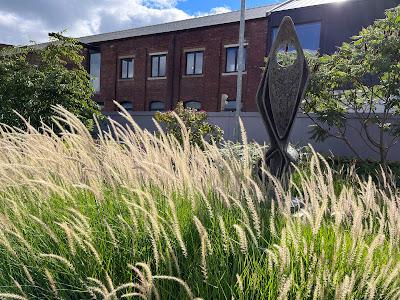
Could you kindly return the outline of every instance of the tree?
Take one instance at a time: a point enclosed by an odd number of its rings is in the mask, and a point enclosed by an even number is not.
[[[93,115],[101,115],[97,105],[91,98],[94,91],[88,74],[82,64],[84,59],[82,47],[77,40],[56,34],[46,47],[30,46],[18,48],[6,48],[1,50],[0,55],[0,122],[11,126],[24,127],[24,123],[14,112],[18,113],[30,121],[31,126],[40,127],[42,121],[50,125],[53,114],[53,106],[60,105],[79,117],[89,129],[94,126]]]
[[[202,111],[199,112],[193,109],[185,108],[182,102],[179,101],[174,111],[164,112],[165,113],[157,112],[155,115],[155,120],[165,127],[166,132],[173,135],[182,145],[184,137],[183,139],[182,125],[184,125],[188,132],[189,136],[189,140],[192,145],[197,145],[203,149],[203,140],[207,140],[217,142],[217,143],[221,141],[223,132],[219,127],[208,123],[206,112]]]
[[[344,141],[354,154],[360,158],[360,154],[355,148],[347,133],[349,129],[356,130],[364,142],[366,146],[379,155],[381,164],[386,168],[388,153],[399,141],[400,127],[400,5],[396,8],[386,11],[386,18],[375,21],[373,25],[361,30],[358,36],[353,37],[351,42],[345,43],[332,55],[326,55],[309,60],[313,72],[306,98],[303,104],[303,109],[315,123],[312,132],[314,140],[322,141],[329,137],[333,137]],[[359,124],[356,126],[350,122],[348,117],[351,112]]]

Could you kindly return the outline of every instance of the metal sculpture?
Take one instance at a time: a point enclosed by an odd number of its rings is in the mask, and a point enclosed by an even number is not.
[[[283,181],[290,173],[291,163],[296,162],[298,158],[298,153],[289,144],[289,139],[300,103],[303,97],[307,86],[309,74],[309,68],[295,30],[295,27],[290,17],[285,17],[281,23],[270,53],[267,65],[260,83],[256,98],[257,104],[270,138],[270,142],[271,146],[265,156],[265,162],[271,174]],[[283,57],[278,57],[284,53],[291,54],[286,57],[291,66],[278,61]],[[295,55],[297,56],[294,60],[290,61]]]

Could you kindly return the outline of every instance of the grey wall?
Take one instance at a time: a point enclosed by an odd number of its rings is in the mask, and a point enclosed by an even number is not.
[[[323,142],[317,143],[310,139],[309,126],[313,124],[311,120],[304,114],[299,114],[294,124],[291,139],[291,143],[298,145],[308,145],[310,142],[317,151],[327,154],[332,154],[339,156],[353,157],[354,156],[346,144],[339,140],[334,138],[330,138]],[[260,115],[258,112],[244,112],[241,116],[242,120],[247,132],[248,140],[260,143],[268,143],[268,136]],[[220,126],[224,131],[224,138],[227,140],[233,140],[235,123],[234,113],[230,112],[208,112],[209,122]],[[365,143],[358,132],[353,129],[348,132],[348,137],[355,149],[365,158],[377,160],[380,157],[370,149]],[[141,127],[152,132],[157,131],[153,121],[154,112],[133,112],[132,115],[136,123]],[[400,160],[400,143],[389,152],[389,160],[396,161]],[[107,115],[118,122],[125,123],[124,119],[117,113]],[[352,127],[359,128],[357,120],[349,116]]]

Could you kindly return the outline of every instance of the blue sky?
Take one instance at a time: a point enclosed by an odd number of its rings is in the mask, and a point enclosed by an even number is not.
[[[78,37],[162,23],[235,10],[240,8],[240,0],[0,0],[0,43],[17,45],[26,44],[30,41],[41,42],[48,41],[48,32],[60,32],[66,30],[66,35]],[[275,3],[279,0],[247,0],[247,7],[253,7]]]
[[[209,11],[213,8],[218,7],[227,7],[233,10],[238,10],[240,7],[240,0],[186,0],[178,3],[177,7],[185,11],[190,14],[194,14],[200,11]],[[247,0],[246,3],[247,7],[255,7],[264,5],[273,4],[279,2],[279,0]]]

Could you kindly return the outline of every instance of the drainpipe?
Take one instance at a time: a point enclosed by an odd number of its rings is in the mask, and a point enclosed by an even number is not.
[[[174,32],[172,42],[173,43],[171,49],[172,47],[172,66],[170,63],[171,69],[172,67],[171,71],[170,85],[169,89],[170,91],[170,106],[172,111],[174,108],[174,98],[175,76],[175,62],[176,40],[176,35]],[[168,56],[171,57],[170,53],[168,53]]]

